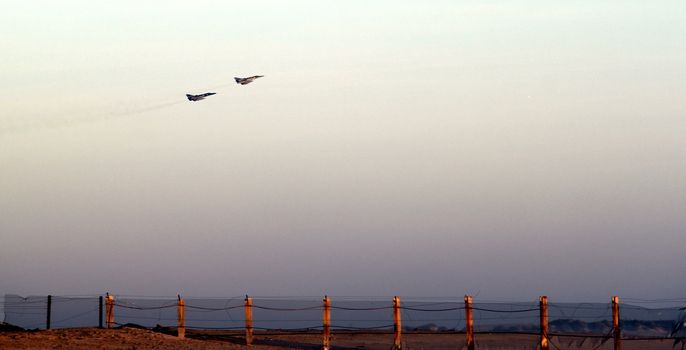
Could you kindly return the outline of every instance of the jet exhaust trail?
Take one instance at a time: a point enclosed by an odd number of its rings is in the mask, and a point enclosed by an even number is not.
[[[4,127],[0,127],[0,136],[17,133],[21,133],[47,129],[55,129],[91,123],[94,123],[117,119],[148,112],[164,109],[185,102],[182,100],[175,100],[159,103],[146,105],[125,110],[102,113],[82,117],[54,119],[50,120],[38,120],[21,123],[17,125],[11,125]]]
[[[92,114],[88,116],[77,118],[57,118],[49,120],[21,121],[18,123],[0,126],[0,138],[4,135],[27,132],[44,129],[54,129],[115,119],[143,113],[167,108],[185,102],[180,99],[175,99],[163,102],[141,106],[127,110]],[[188,101],[200,101],[208,97],[216,94],[214,91],[197,95],[187,94],[185,96]],[[245,85],[251,83],[256,79],[264,77],[263,75],[257,75],[244,78],[234,77],[236,84]],[[232,84],[226,83],[209,88],[212,90],[227,86]]]

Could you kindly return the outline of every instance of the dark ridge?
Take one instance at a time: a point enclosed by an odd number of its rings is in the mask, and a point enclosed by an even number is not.
[[[13,325],[8,323],[2,322],[0,322],[0,332],[22,332],[27,331],[27,330],[21,327]]]
[[[176,335],[178,334],[176,328],[163,326],[157,324],[154,328],[150,329],[154,332],[170,335]]]
[[[127,323],[116,327],[116,329],[130,328],[139,329],[145,329],[147,330],[148,328],[138,324],[132,323]]]

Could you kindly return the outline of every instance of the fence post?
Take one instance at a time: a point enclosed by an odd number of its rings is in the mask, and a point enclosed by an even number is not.
[[[330,341],[331,337],[330,332],[331,321],[330,316],[330,312],[331,302],[329,297],[325,296],[323,300],[323,350],[330,350]]]
[[[114,297],[108,293],[106,293],[106,310],[105,308],[106,316],[106,326],[108,329],[113,328],[114,322]]]
[[[247,295],[246,294],[245,303],[245,341],[247,346],[251,346],[253,339],[253,329],[252,306],[252,298]]]
[[[474,331],[474,327],[472,309],[472,296],[466,294],[464,298],[465,304],[465,314],[466,330],[467,350],[474,350],[475,348]]]
[[[178,294],[178,302],[177,311],[178,321],[177,334],[178,338],[184,338],[185,336],[185,329],[186,331],[185,322],[185,301]]]
[[[46,325],[46,329],[48,329],[48,331],[51,327],[51,311],[52,301],[52,297],[53,296],[49,295],[47,297],[47,308]]]
[[[615,346],[614,349],[617,350],[622,350],[622,331],[619,327],[619,297],[615,295],[612,298],[612,335],[614,339]]]
[[[394,343],[392,349],[394,350],[398,350],[402,349],[402,345],[401,336],[402,331],[400,307],[400,298],[396,295],[393,300],[394,320]]]
[[[539,301],[540,315],[540,346],[541,350],[549,350],[548,333],[548,300],[547,296],[541,296]]]
[[[99,301],[99,309],[98,326],[101,330],[103,327],[103,296],[100,295],[98,299]]]

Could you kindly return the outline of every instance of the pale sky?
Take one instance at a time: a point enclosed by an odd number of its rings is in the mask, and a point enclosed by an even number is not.
[[[13,1],[3,5],[0,26],[0,293],[41,294],[80,294],[105,293],[212,296],[255,295],[378,295],[459,296],[469,292],[490,299],[532,300],[545,293],[557,301],[606,300],[613,294],[629,297],[680,297],[686,294],[686,1],[671,1],[209,1]],[[233,76],[266,75],[247,87],[234,84]],[[200,103],[185,101],[184,93],[218,92]]]

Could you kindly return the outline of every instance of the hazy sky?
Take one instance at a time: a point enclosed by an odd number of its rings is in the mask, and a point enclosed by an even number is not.
[[[553,300],[605,300],[613,293],[628,297],[686,297],[686,1],[667,1],[347,1],[82,1],[13,1],[3,5],[0,24],[0,293],[41,294],[115,293],[157,295],[376,295],[459,296],[469,292],[490,299],[532,300],[545,293]],[[266,75],[247,87],[233,84],[233,76]],[[218,92],[202,102],[187,102],[184,93]]]

